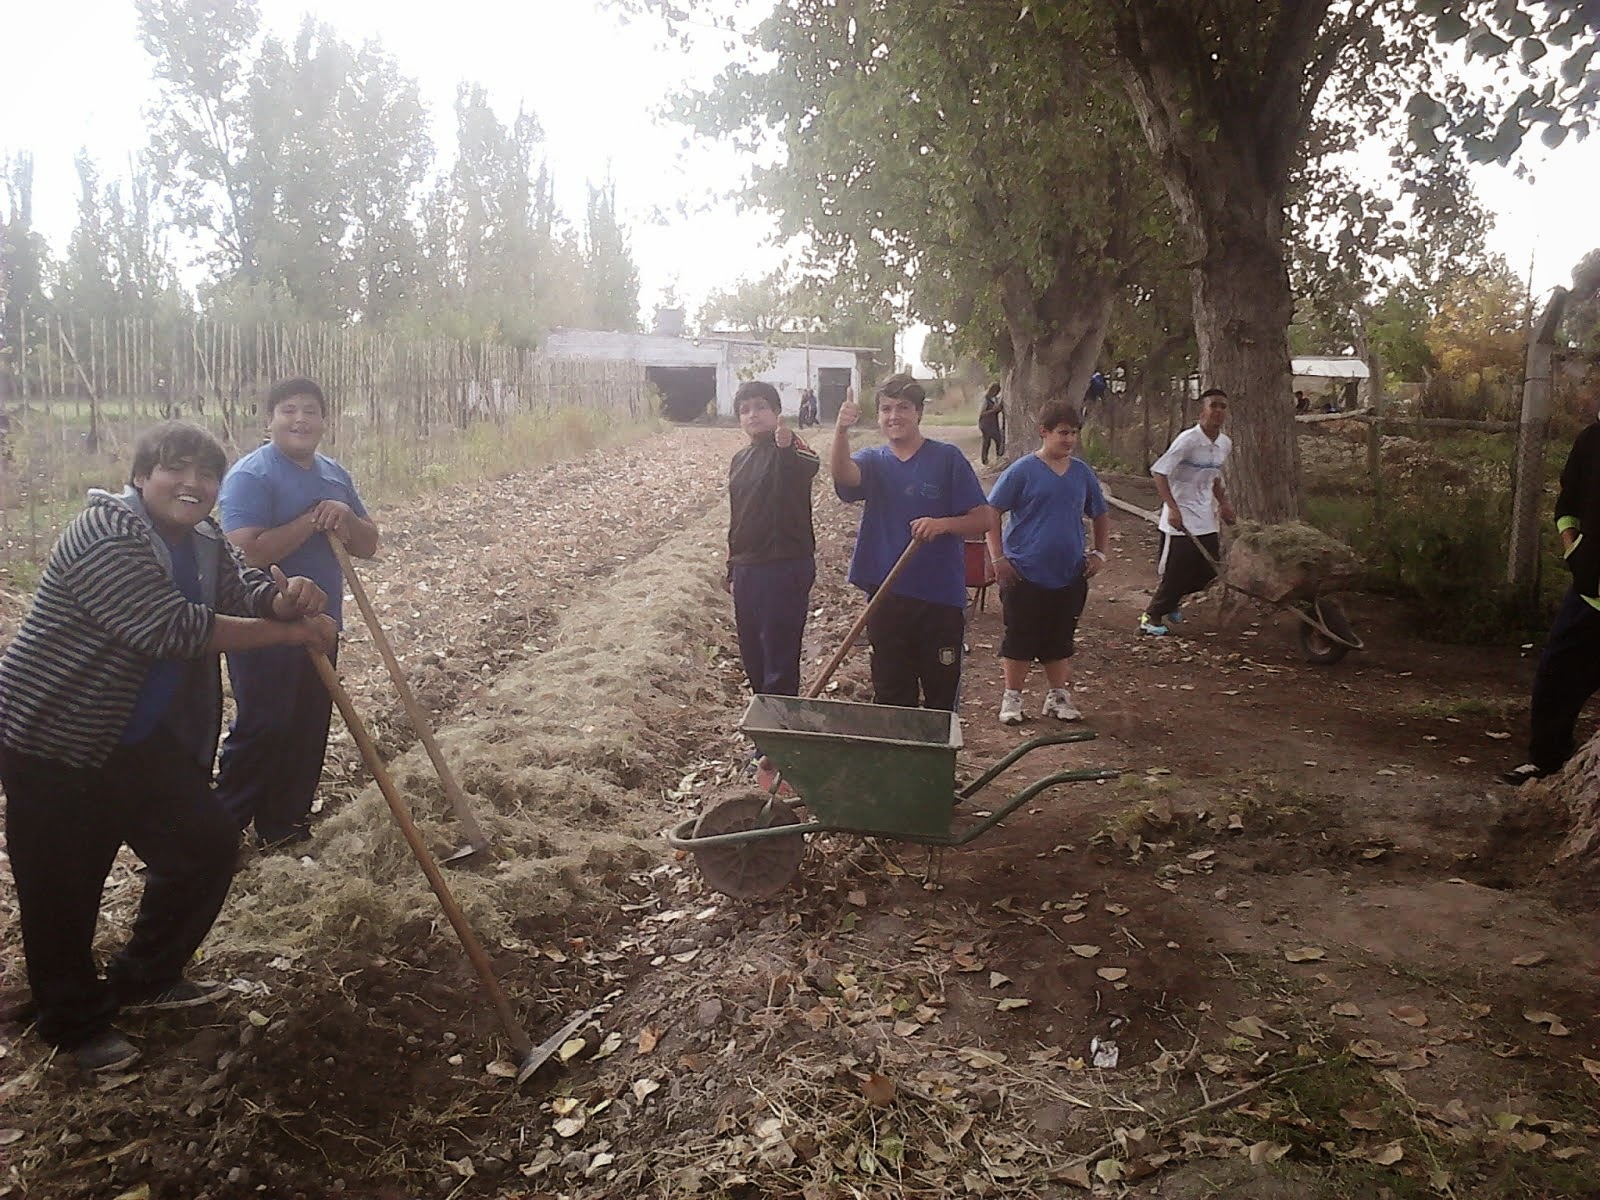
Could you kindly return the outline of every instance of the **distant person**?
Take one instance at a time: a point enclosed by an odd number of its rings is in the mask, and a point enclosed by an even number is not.
[[[1004,413],[1004,406],[1001,396],[1001,385],[997,382],[989,385],[982,402],[978,418],[978,426],[982,438],[980,460],[982,464],[987,465],[992,444],[997,460],[1003,456],[1004,444],[1002,421]]]
[[[750,443],[735,454],[729,468],[730,516],[726,586],[733,598],[741,659],[752,694],[796,696],[799,692],[802,640],[815,574],[815,544],[811,490],[821,462],[816,454],[782,422],[780,395],[770,383],[753,381],[742,384],[735,395],[736,413]],[[777,780],[771,762],[758,759],[758,784],[768,791]]]
[[[802,393],[799,405],[797,420],[801,429],[819,424],[818,399],[815,392],[808,386]]]
[[[1091,376],[1085,394],[1083,412],[1085,419],[1092,413],[1095,407],[1105,398],[1108,388],[1107,378],[1097,369]]]
[[[1310,401],[1306,394],[1303,390],[1295,390],[1293,394],[1295,403],[1295,410],[1296,414],[1305,413],[1309,410]]]
[[[372,558],[380,538],[347,470],[317,450],[326,428],[327,410],[323,389],[312,380],[297,377],[273,385],[264,403],[269,442],[239,459],[225,477],[220,494],[222,525],[249,565],[264,568],[272,564],[315,580],[328,596],[328,615],[341,625],[344,576],[328,539],[338,537],[354,557]],[[253,824],[262,847],[293,846],[309,839],[310,811],[324,764],[332,700],[308,656],[286,647],[230,653],[227,661],[237,712],[220,752],[217,791],[242,830]]]
[[[859,419],[859,405],[848,395],[837,416],[829,460],[837,496],[847,503],[864,502],[848,580],[873,596],[912,540],[921,544],[867,624],[875,704],[955,710],[959,699],[966,604],[965,539],[985,533],[992,515],[972,466],[956,446],[926,438],[919,432],[925,401],[925,390],[906,373],[886,379],[877,394],[877,420],[887,442],[850,453],[849,430]]]
[[[1575,439],[1561,474],[1554,514],[1571,578],[1538,663],[1532,691],[1529,761],[1499,776],[1502,782],[1517,785],[1557,773],[1576,750],[1575,727],[1586,702],[1600,689],[1600,422],[1591,422]]]
[[[1202,392],[1199,423],[1181,432],[1150,469],[1163,505],[1158,527],[1161,536],[1158,560],[1159,584],[1139,622],[1140,632],[1152,636],[1166,636],[1169,624],[1182,621],[1180,605],[1184,597],[1207,587],[1217,574],[1200,550],[1202,546],[1214,561],[1220,558],[1219,520],[1232,525],[1236,515],[1223,486],[1222,471],[1233,444],[1222,430],[1228,411],[1228,394],[1215,387]]]
[[[119,495],[95,490],[52,549],[30,609],[0,662],[0,781],[6,796],[6,837],[38,1033],[90,1072],[122,1068],[139,1053],[111,1024],[119,1010],[166,1010],[201,1006],[227,993],[223,984],[187,981],[182,974],[213,924],[230,887],[238,831],[212,791],[211,773],[223,708],[218,653],[279,646],[304,658],[307,645],[331,651],[335,635],[323,591],[312,580],[246,569],[209,516],[227,463],[223,449],[207,431],[170,421],[145,431],[135,442],[129,485]],[[144,889],[128,939],[99,976],[92,947],[105,881],[121,846],[128,845],[145,863]]]
[[[1040,715],[1066,721],[1082,719],[1071,695],[1071,666],[1077,626],[1087,599],[1089,581],[1105,563],[1110,531],[1109,508],[1096,475],[1087,463],[1075,456],[1082,421],[1077,410],[1068,403],[1051,402],[1038,415],[1040,448],[1006,467],[987,497],[996,517],[986,535],[1003,605],[1004,637],[1000,650],[1005,681],[998,717],[1002,724],[1020,724],[1024,717],[1022,691],[1033,663],[1040,662],[1048,685]],[[1085,552],[1084,517],[1091,519],[1094,545]],[[1002,540],[1000,515],[1008,515]]]

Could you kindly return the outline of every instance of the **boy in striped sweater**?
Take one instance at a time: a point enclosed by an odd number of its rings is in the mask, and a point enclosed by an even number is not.
[[[0,782],[6,794],[6,835],[18,899],[25,954],[40,1035],[89,1070],[117,1069],[137,1057],[137,1050],[110,1025],[119,1009],[181,1009],[214,1001],[223,989],[182,979],[183,969],[209,931],[230,888],[238,829],[212,792],[211,775],[221,718],[220,652],[276,644],[331,650],[337,632],[322,611],[327,597],[313,581],[247,569],[209,517],[227,462],[220,444],[200,427],[168,421],[144,433],[136,444],[129,486],[118,496],[96,490],[54,546],[28,615],[0,661]],[[127,943],[98,975],[92,949],[101,893],[116,854],[125,843],[148,865],[144,893]]]

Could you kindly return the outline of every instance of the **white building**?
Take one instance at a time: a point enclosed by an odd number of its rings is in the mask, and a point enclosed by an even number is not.
[[[639,362],[663,398],[663,415],[675,420],[692,420],[710,411],[721,417],[735,416],[733,398],[739,385],[748,380],[762,380],[776,386],[786,415],[797,415],[802,392],[808,385],[817,392],[821,420],[827,422],[836,414],[848,387],[860,391],[860,364],[875,353],[874,348],[815,345],[777,345],[749,335],[717,333],[694,338],[654,334],[579,330],[554,330],[546,338],[545,353],[548,358]]]

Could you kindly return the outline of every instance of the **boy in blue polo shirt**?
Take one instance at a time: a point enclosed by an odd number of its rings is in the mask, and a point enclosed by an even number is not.
[[[328,538],[339,537],[352,555],[368,559],[376,553],[379,535],[344,467],[316,451],[326,427],[326,401],[321,388],[311,379],[295,378],[275,384],[266,400],[268,443],[235,462],[221,486],[220,506],[223,529],[251,567],[281,566],[286,575],[307,576],[328,594],[327,612],[342,629],[343,576]],[[308,840],[310,810],[323,767],[332,701],[305,652],[292,648],[274,648],[227,655],[237,713],[220,753],[217,791],[243,830],[253,822],[262,845],[291,845]]]
[[[957,447],[926,438],[919,432],[926,392],[908,375],[894,375],[883,384],[877,396],[877,421],[888,442],[850,454],[848,430],[859,418],[859,405],[849,396],[838,413],[829,459],[837,496],[846,502],[865,501],[849,574],[850,582],[874,595],[912,539],[921,545],[867,624],[875,704],[955,710],[958,702],[966,603],[964,539],[986,532],[992,515],[971,464]]]
[[[1023,721],[1022,691],[1033,662],[1041,662],[1048,686],[1041,715],[1067,721],[1082,719],[1070,691],[1075,632],[1087,598],[1088,581],[1105,563],[1110,527],[1109,510],[1097,477],[1084,461],[1074,457],[1082,421],[1076,409],[1065,402],[1052,402],[1039,411],[1040,448],[1006,468],[991,490],[988,502],[997,515],[986,536],[1000,588],[1005,631],[1001,649],[1005,684],[998,719],[1006,725]],[[1083,518],[1091,518],[1094,546],[1085,552]],[[1009,514],[1002,545],[999,514]]]

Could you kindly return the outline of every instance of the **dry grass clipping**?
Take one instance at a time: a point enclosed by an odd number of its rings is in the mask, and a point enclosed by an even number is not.
[[[511,666],[473,707],[473,718],[439,732],[438,740],[493,844],[472,869],[450,875],[451,888],[476,928],[489,937],[508,937],[512,918],[554,913],[606,891],[606,879],[652,863],[662,853],[658,835],[670,815],[666,805],[645,800],[676,766],[687,715],[721,701],[705,692],[706,664],[718,639],[723,599],[716,585],[722,515],[714,512],[613,578],[588,599],[572,604],[548,652]],[[305,950],[321,945],[380,945],[411,919],[435,919],[439,909],[375,784],[319,827],[313,867],[287,857],[270,857],[240,879],[216,933],[215,944],[235,950]],[[431,847],[446,851],[460,840],[441,787],[424,752],[416,747],[388,765]]]

